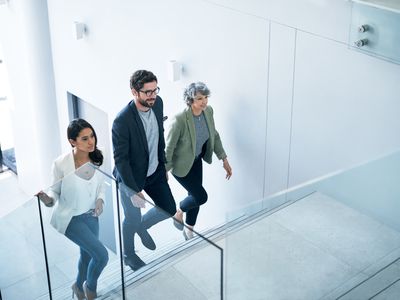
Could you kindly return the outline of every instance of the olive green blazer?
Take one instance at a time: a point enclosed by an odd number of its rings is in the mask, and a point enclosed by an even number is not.
[[[192,111],[190,107],[187,107],[184,111],[175,116],[173,120],[167,137],[166,156],[166,168],[168,172],[170,169],[173,174],[179,177],[183,177],[187,175],[191,168],[195,159],[196,139],[196,134]],[[212,160],[213,151],[219,159],[224,159],[226,156],[219,134],[215,128],[213,114],[213,110],[211,106],[207,106],[204,112],[209,131],[209,138],[206,144],[206,149],[203,160],[210,164]]]

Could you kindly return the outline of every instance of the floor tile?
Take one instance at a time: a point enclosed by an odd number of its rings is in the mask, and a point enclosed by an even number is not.
[[[0,218],[8,214],[13,211],[21,205],[27,201],[31,199],[31,197],[20,190],[18,186],[17,176],[10,171],[5,171],[7,172],[0,173]]]
[[[399,266],[400,268],[400,248],[397,248],[385,256],[378,260],[362,271],[365,274],[371,276],[378,272],[383,268],[388,266],[391,264],[395,264]]]
[[[226,260],[227,295],[228,299],[318,299],[332,290],[348,279],[353,277],[357,272],[349,266],[330,254],[320,249],[299,235],[266,218],[238,232],[227,238]]]
[[[38,251],[30,242],[29,237],[23,235],[14,229],[13,226],[3,219],[0,219],[0,239],[2,242],[2,246],[0,249],[1,272],[0,273],[0,288],[2,289],[9,286],[34,274],[37,272],[45,269],[45,263],[43,251]]]
[[[346,293],[354,287],[360,284],[369,278],[369,276],[362,273],[361,273],[356,274],[356,275],[342,283],[342,284],[322,297],[321,298],[320,300],[337,300],[338,298]]]
[[[209,245],[204,248],[199,250],[176,263],[174,267],[183,276],[194,286],[205,295],[207,299],[216,298],[220,297],[221,292],[220,288],[221,284],[221,269],[222,265],[221,258],[221,252],[218,248]]]
[[[196,287],[192,285],[190,281],[178,271],[172,267],[157,274],[140,285],[129,288],[126,289],[126,299],[135,299],[158,300],[160,299],[171,300],[179,299],[202,300],[208,299]]]
[[[48,284],[46,272],[42,271],[34,274],[27,278],[13,285],[1,290],[2,294],[3,300],[18,300],[23,299],[25,300],[34,299],[48,293]],[[51,282],[52,288],[56,288],[68,281],[61,272],[55,270],[53,273]]]
[[[399,298],[400,292],[400,281],[397,281],[397,282],[380,293],[373,298],[371,299],[374,300],[398,300],[400,297]]]
[[[359,270],[364,270],[396,249],[400,247],[400,233],[350,208],[339,202],[319,193],[315,193],[310,196],[274,214],[271,219],[279,223],[294,232],[299,234],[317,246],[327,251],[344,262]]]
[[[365,299],[371,299],[373,296],[378,294],[387,287],[396,281],[400,279],[400,269],[397,265],[393,264],[383,270],[358,286],[354,288],[340,298],[342,300]]]

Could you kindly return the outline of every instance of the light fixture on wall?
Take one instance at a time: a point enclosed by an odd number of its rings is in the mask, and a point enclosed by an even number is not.
[[[182,64],[178,62],[175,60],[169,60],[167,64],[167,78],[171,81],[177,81],[181,79],[182,75],[183,68]]]
[[[75,21],[74,24],[74,28],[73,32],[74,34],[74,38],[77,40],[82,39],[86,33],[86,25],[84,23]]]

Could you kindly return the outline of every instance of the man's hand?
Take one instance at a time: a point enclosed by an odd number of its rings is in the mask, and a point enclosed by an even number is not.
[[[131,197],[132,204],[136,207],[141,208],[145,208],[145,203],[147,202],[143,199],[145,199],[142,193],[143,192],[138,192],[140,193],[135,194],[132,196]]]

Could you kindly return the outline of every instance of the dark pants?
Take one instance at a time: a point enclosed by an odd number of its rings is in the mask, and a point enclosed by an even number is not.
[[[186,224],[192,226],[196,224],[197,217],[199,212],[199,206],[207,202],[208,196],[206,191],[202,185],[202,175],[203,171],[202,164],[202,158],[200,157],[194,160],[194,162],[188,174],[184,177],[179,177],[174,175],[177,181],[188,191],[188,195],[185,199],[180,202],[180,209],[184,212],[186,212]]]
[[[73,217],[70,222],[64,235],[80,247],[80,258],[78,264],[78,273],[76,281],[77,286],[82,290],[84,281],[86,281],[87,287],[92,291],[96,291],[97,287],[97,281],[101,273],[108,261],[108,251],[99,239],[99,227],[98,218],[93,216],[91,213],[87,213]]]
[[[130,197],[132,193],[121,191],[122,204],[124,209],[125,218],[123,222],[123,242],[124,252],[126,256],[130,256],[134,254],[134,234],[139,231],[144,229],[146,230],[157,223],[166,219],[172,216],[176,213],[176,205],[174,199],[167,181],[165,167],[163,163],[160,163],[154,173],[146,179],[144,190],[151,198],[154,202],[156,206],[151,208],[147,213],[142,216],[140,208],[136,207],[133,205]]]

